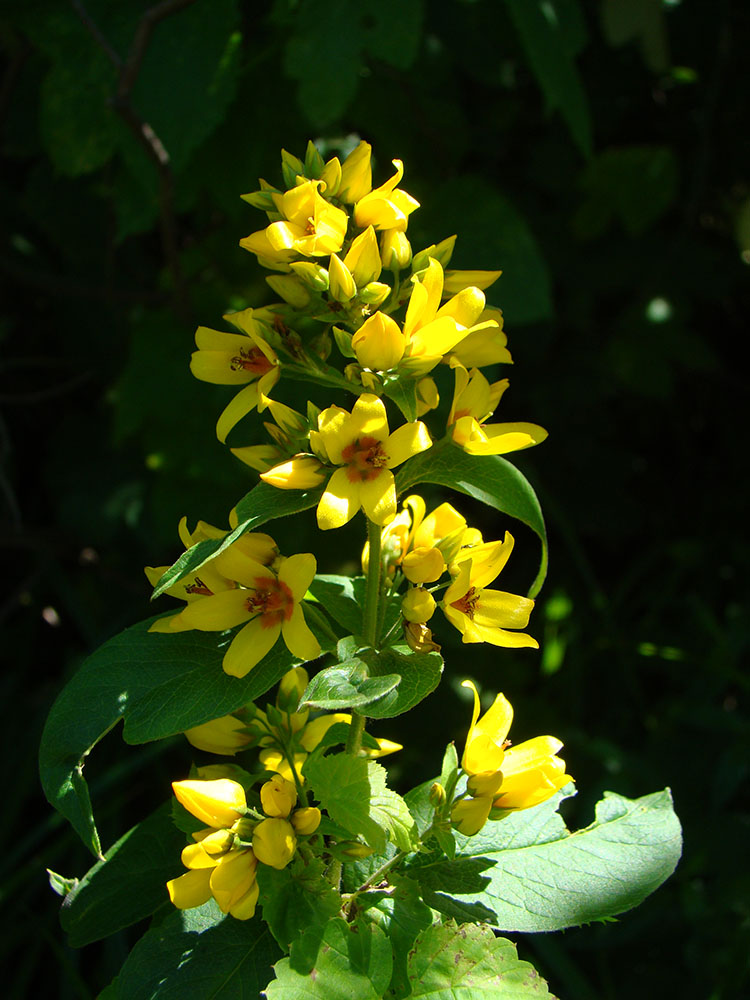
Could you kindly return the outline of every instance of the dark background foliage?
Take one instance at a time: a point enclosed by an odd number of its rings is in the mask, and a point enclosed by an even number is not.
[[[93,997],[109,982],[137,934],[123,934],[77,953],[65,945],[43,867],[81,876],[91,859],[37,792],[35,749],[49,704],[85,655],[109,636],[150,613],[142,567],[176,557],[178,517],[219,522],[255,477],[214,440],[213,422],[230,391],[193,381],[186,367],[196,324],[220,326],[223,310],[272,300],[262,271],[236,243],[264,220],[238,198],[263,176],[276,183],[280,147],[301,154],[310,136],[329,154],[365,137],[374,145],[378,184],[397,155],[407,164],[404,185],[423,205],[408,228],[415,249],[457,232],[456,266],[505,269],[489,298],[504,309],[515,366],[500,418],[536,420],[550,429],[550,441],[517,460],[539,491],[551,534],[551,571],[532,621],[542,652],[463,648],[446,624],[438,626],[448,665],[442,687],[414,712],[391,773],[402,790],[434,774],[444,742],[464,734],[470,708],[455,691],[467,673],[489,691],[504,690],[517,708],[516,740],[547,731],[561,735],[580,792],[566,815],[572,826],[586,825],[604,787],[634,796],[671,785],[685,829],[685,858],[673,879],[641,908],[613,923],[550,936],[520,937],[519,946],[566,1000],[674,996],[731,1000],[746,994],[750,882],[747,865],[748,680],[740,665],[748,646],[744,469],[740,400],[747,398],[739,357],[749,309],[750,217],[746,66],[750,13],[744,4],[640,0],[368,0],[168,1],[151,24],[140,2],[10,0],[2,24],[2,284],[0,429],[4,628],[2,870],[4,996]],[[129,749],[115,732],[96,749],[88,769],[105,845],[153,808],[191,759],[183,742]],[[518,543],[504,586],[522,591],[534,575],[534,536],[466,505],[490,537],[510,526]],[[320,566],[330,572],[352,568],[361,543],[355,531],[315,540]],[[290,548],[311,526],[304,516],[277,529]],[[251,443],[250,422],[229,443]],[[398,720],[378,731],[397,738]]]

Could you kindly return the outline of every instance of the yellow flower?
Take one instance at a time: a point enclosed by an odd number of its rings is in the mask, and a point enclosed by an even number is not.
[[[212,753],[232,756],[253,742],[253,737],[248,733],[245,724],[232,715],[228,715],[186,730],[184,734],[190,743],[198,749]]]
[[[292,824],[297,834],[304,836],[310,835],[316,831],[321,821],[321,811],[315,807],[305,807],[295,810],[292,814],[290,818]]]
[[[240,241],[240,246],[256,254],[260,263],[285,264],[299,256],[327,256],[342,249],[348,221],[347,214],[324,199],[318,189],[325,185],[322,181],[306,180],[282,194],[275,193],[271,196],[282,219]]]
[[[294,783],[287,780],[279,775],[275,775],[272,779],[261,786],[260,794],[263,811],[269,816],[287,818],[297,802],[297,792]]]
[[[451,811],[451,821],[464,836],[472,836],[479,832],[487,821],[492,805],[492,797],[479,797],[477,798],[465,798],[456,802]]]
[[[246,805],[246,797],[243,787],[236,781],[222,778],[210,781],[194,780],[172,782],[174,793],[179,802],[194,816],[215,829],[229,827],[245,815]]]
[[[376,282],[381,273],[382,264],[376,235],[373,226],[368,226],[363,233],[354,239],[349,250],[344,258],[344,264],[355,280],[357,287],[362,288],[370,282]]]
[[[500,572],[509,558],[515,540],[507,531],[503,542],[484,543],[469,551],[466,559],[459,555],[458,563],[450,567],[455,577],[445,593],[441,605],[445,617],[462,633],[463,643],[488,642],[498,646],[539,648],[537,641],[527,634],[508,630],[525,628],[534,605],[533,600],[508,593],[485,588]]]
[[[229,851],[211,865],[194,867],[182,876],[167,882],[167,888],[172,902],[178,909],[187,909],[202,905],[213,896],[222,911],[242,920],[248,919],[254,915],[259,892],[256,880],[257,860],[252,850],[248,848]]]
[[[280,870],[286,867],[291,860],[296,849],[296,838],[293,827],[286,819],[278,818],[270,818],[259,823],[254,829],[252,843],[252,848],[256,858],[264,864]]]
[[[513,718],[513,708],[503,694],[498,694],[491,708],[480,718],[480,704],[478,692],[472,681],[464,681],[462,685],[474,692],[474,705],[472,719],[462,759],[462,768],[469,776],[469,789],[479,792],[481,797],[488,797],[496,809],[525,809],[544,801],[573,779],[565,773],[565,762],[555,754],[564,746],[556,737],[540,736],[512,747],[507,739]]]
[[[259,760],[265,770],[277,773],[290,782],[295,782],[295,773],[298,780],[302,780],[301,769],[307,757],[307,753],[297,752],[292,753],[293,769],[286,756],[281,750],[274,748],[266,748],[259,753]]]
[[[389,432],[386,410],[382,400],[371,394],[362,394],[350,413],[334,405],[321,413],[318,422],[320,437],[331,463],[341,467],[334,472],[318,505],[317,518],[319,527],[323,530],[339,527],[345,524],[362,508],[369,519],[377,524],[383,524],[396,514],[395,480],[391,470],[409,458],[429,448],[432,443],[426,426],[419,421],[403,425],[393,433]]]
[[[381,311],[377,311],[365,321],[352,338],[351,345],[361,365],[374,371],[388,371],[396,366],[403,356],[406,346],[406,339],[398,324],[389,316]]]
[[[235,588],[237,583],[224,575],[213,558],[201,567],[197,574],[183,578],[168,588],[164,593],[190,603]],[[274,541],[268,534],[258,532],[244,534],[232,544],[231,548],[244,553],[255,561],[268,566],[278,558],[278,550]],[[189,532],[186,518],[182,518],[178,529],[180,538],[186,550],[204,539],[223,539],[228,532],[199,520],[194,532]],[[156,632],[186,631],[194,626],[185,623],[179,613],[170,617],[160,618],[150,626],[149,631]],[[155,586],[169,567],[145,567],[145,573],[151,585]]]
[[[371,191],[358,199],[354,207],[354,222],[361,229],[371,225],[377,230],[395,229],[405,232],[408,222],[408,216],[419,207],[419,203],[405,191],[396,187],[403,176],[403,163],[399,160],[392,160],[396,171],[392,177],[378,188]]]
[[[271,650],[280,635],[292,654],[303,660],[313,659],[321,653],[319,643],[306,624],[300,604],[315,574],[317,562],[312,554],[298,554],[282,560],[277,573],[231,547],[216,557],[216,563],[222,573],[239,584],[237,588],[194,601],[180,614],[181,624],[203,631],[221,631],[248,622],[233,639],[224,656],[222,669],[232,676],[243,677]]]
[[[341,166],[340,175],[340,182],[336,193],[339,200],[345,203],[355,203],[370,192],[372,184],[371,161],[371,145],[362,139],[357,146],[346,158]]]
[[[351,413],[337,406],[331,406],[320,414],[315,443],[327,456],[331,464],[341,466],[331,476],[317,509],[318,526],[324,531],[347,524],[361,507],[369,519],[382,526],[396,513],[395,479],[391,470],[412,456],[429,448],[432,443],[426,427],[422,422],[407,423],[390,434],[383,400],[368,392],[359,397]],[[295,458],[282,467],[277,467],[262,475],[263,479],[280,488],[296,488],[299,459]]]
[[[493,307],[486,307],[479,318],[479,328],[465,336],[443,360],[450,363],[455,359],[468,369],[475,367],[479,368],[496,363],[513,364],[512,356],[507,348],[507,337],[503,330],[503,315],[501,310]],[[487,325],[490,320],[496,325]]]
[[[431,594],[422,587],[413,587],[408,590],[401,603],[401,612],[407,622],[424,624],[432,617],[436,606],[435,601]]]
[[[477,323],[485,307],[485,298],[481,290],[474,288],[465,289],[441,305],[444,278],[442,266],[434,258],[430,258],[426,270],[412,279],[413,284],[403,328],[407,344],[403,366],[414,373],[425,374],[433,368],[471,332],[497,326],[493,320]]]
[[[448,419],[448,428],[453,441],[469,454],[480,455],[500,455],[534,446],[547,438],[547,431],[538,425],[523,422],[492,424],[485,424],[508,385],[508,379],[503,379],[491,385],[478,369],[474,368],[470,373],[460,365],[455,368],[455,388],[453,402]]]

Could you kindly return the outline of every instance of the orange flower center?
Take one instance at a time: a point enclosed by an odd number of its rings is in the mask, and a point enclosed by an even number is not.
[[[293,594],[287,585],[274,577],[260,577],[255,579],[255,588],[245,602],[247,610],[253,615],[260,615],[262,627],[269,628],[278,625],[292,617],[294,606]]]
[[[365,437],[356,439],[342,450],[343,463],[347,466],[347,477],[352,482],[363,482],[370,481],[376,478],[387,464],[387,456],[380,441],[370,435]]]
[[[256,347],[250,348],[241,348],[239,354],[231,359],[230,365],[231,371],[238,371],[243,370],[258,376],[262,375],[269,371],[273,366],[272,362],[266,357],[262,350]]]
[[[451,607],[455,608],[460,612],[464,614],[471,620],[474,618],[476,607],[479,597],[475,587],[470,587],[466,594],[458,600],[451,603]]]

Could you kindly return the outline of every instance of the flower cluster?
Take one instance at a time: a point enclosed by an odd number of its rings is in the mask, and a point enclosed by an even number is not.
[[[402,848],[383,867],[399,862],[404,843],[412,843],[406,803],[398,814],[399,834],[366,813],[341,802],[340,783],[365,795],[365,770],[376,789],[383,771],[369,761],[402,748],[365,730],[366,714],[386,719],[401,695],[396,689],[418,661],[410,656],[441,651],[429,626],[438,607],[465,643],[535,649],[537,642],[526,630],[535,601],[493,587],[513,551],[513,535],[488,539],[447,501],[431,510],[417,492],[400,498],[400,483],[438,482],[469,492],[503,464],[497,457],[542,443],[547,431],[535,424],[491,419],[510,383],[483,370],[512,363],[500,310],[488,305],[485,295],[501,272],[449,269],[456,237],[415,252],[407,234],[411,215],[420,205],[402,186],[403,164],[395,159],[391,178],[374,188],[370,145],[361,141],[346,157],[326,159],[309,143],[304,160],[282,151],[282,187],[265,182],[243,199],[266,214],[267,223],[239,242],[270,273],[265,280],[279,301],[226,314],[232,331],[198,327],[190,368],[197,379],[235,389],[217,420],[216,435],[262,482],[243,500],[244,521],[232,510],[228,531],[200,521],[191,533],[184,518],[178,532],[187,552],[175,566],[146,568],[153,585],[166,575],[166,593],[185,602],[181,609],[154,621],[150,630],[171,635],[189,630],[224,633],[223,670],[233,678],[244,678],[282,640],[291,666],[280,680],[275,700],[259,707],[252,702],[185,730],[186,739],[198,750],[227,756],[252,755],[251,771],[233,764],[212,765],[172,787],[179,802],[203,824],[181,855],[187,871],[167,886],[174,905],[189,909],[213,898],[223,911],[243,920],[253,916],[258,898],[258,865],[284,870],[300,884],[325,868],[330,885],[339,889],[342,863],[366,856],[391,837]],[[490,818],[540,803],[571,780],[557,752],[563,744],[549,735],[511,747],[507,739],[513,711],[502,694],[481,719],[478,692],[469,681],[476,702],[462,760],[463,784],[455,762],[448,789],[433,785],[435,817],[423,838],[477,833]],[[319,577],[313,553],[283,555],[271,535],[250,529],[272,518],[277,497],[280,510],[316,510],[317,527],[328,534],[363,514],[368,532],[359,580]],[[261,413],[268,443],[239,439],[246,416]],[[429,478],[430,462],[459,466],[468,477]],[[323,654],[335,656],[311,681],[305,665]],[[376,809],[397,808],[395,791],[387,790]],[[297,382],[311,398],[301,406]],[[421,681],[409,685],[423,698]],[[494,492],[490,505],[505,509]]]

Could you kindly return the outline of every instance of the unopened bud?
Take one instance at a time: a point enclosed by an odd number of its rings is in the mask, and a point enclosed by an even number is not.
[[[407,622],[418,623],[424,623],[432,617],[436,607],[435,600],[429,592],[420,587],[415,587],[410,589],[402,599],[401,608],[402,613]]]
[[[330,259],[329,272],[329,295],[338,302],[345,303],[351,300],[357,294],[357,287],[354,278],[346,265],[340,260],[336,254],[332,254]]]
[[[315,807],[304,807],[294,811],[290,817],[292,825],[297,833],[302,836],[310,835],[316,831],[321,821],[321,811]]]
[[[381,233],[381,257],[384,267],[390,270],[404,270],[412,260],[412,247],[404,233],[391,228]]]
[[[432,805],[437,808],[445,804],[446,800],[446,791],[442,784],[438,782],[434,782],[430,788],[429,799]]]
[[[368,306],[375,308],[379,307],[386,299],[391,292],[392,288],[388,284],[376,281],[371,281],[360,289],[359,296],[360,300]]]
[[[442,553],[439,548],[420,546],[413,549],[403,558],[402,565],[404,574],[410,582],[417,584],[436,582],[445,570],[445,563]],[[428,619],[418,619],[424,621]]]
[[[403,356],[406,346],[406,339],[398,323],[385,313],[378,311],[367,320],[354,335],[351,343],[360,364],[375,371],[386,371],[396,366]]]
[[[329,274],[327,270],[321,266],[312,262],[294,262],[289,265],[294,273],[295,273],[308,289],[314,292],[322,292],[328,290],[329,284]]]
[[[287,818],[297,801],[297,793],[294,784],[277,774],[270,780],[262,785],[260,793],[262,807],[267,816]]]
[[[266,281],[272,289],[288,303],[296,308],[303,308],[309,304],[311,300],[310,294],[304,283],[295,275],[273,275],[266,277]]]
[[[297,666],[288,671],[282,678],[279,684],[276,700],[277,707],[283,711],[294,712],[304,691],[309,683],[309,677],[307,672],[302,666]]]
[[[440,652],[441,646],[433,641],[432,636],[432,631],[424,623],[418,623],[406,622],[404,629],[405,637],[408,644],[412,651],[421,653],[434,652]]]
[[[271,818],[260,822],[253,832],[252,849],[257,859],[262,863],[279,870],[285,868],[292,858],[296,849],[296,839],[292,825],[286,819],[278,818]]]
[[[347,842],[339,845],[340,853],[344,856],[351,859],[359,859],[368,857],[375,853],[374,849],[361,842]]]

